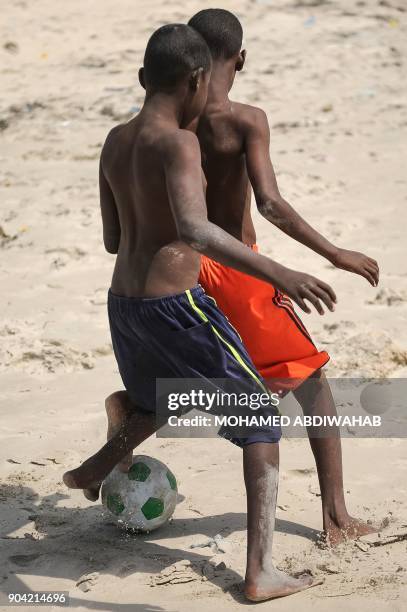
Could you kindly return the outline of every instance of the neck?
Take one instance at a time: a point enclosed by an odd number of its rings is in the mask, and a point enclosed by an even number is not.
[[[228,95],[233,83],[235,75],[235,61],[213,61],[211,75],[208,92],[207,105],[224,103],[229,101]]]
[[[143,111],[156,119],[160,119],[181,126],[183,122],[184,110],[183,100],[180,95],[159,91],[161,92],[147,92],[145,98],[143,107]]]

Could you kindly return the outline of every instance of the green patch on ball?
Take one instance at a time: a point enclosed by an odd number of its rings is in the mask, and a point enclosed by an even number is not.
[[[132,465],[128,472],[128,479],[143,482],[147,479],[151,472],[151,470],[146,464],[141,462],[137,462]]]
[[[107,496],[106,503],[107,507],[113,514],[117,515],[121,514],[124,510],[125,506],[120,495],[118,494],[110,494]]]
[[[173,473],[169,470],[168,469],[166,475],[169,482],[170,486],[172,490],[177,491],[177,482],[175,477]]]
[[[163,513],[164,509],[164,503],[161,499],[150,497],[145,503],[142,507],[141,510],[146,519],[149,520],[154,519],[158,517]]]

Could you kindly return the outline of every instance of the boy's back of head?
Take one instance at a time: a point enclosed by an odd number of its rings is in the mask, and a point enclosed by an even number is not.
[[[144,58],[144,81],[147,89],[156,90],[170,90],[174,88],[185,78],[200,68],[206,73],[211,67],[211,56],[206,42],[198,32],[188,25],[182,24],[170,24],[161,27],[153,33],[148,42]]]
[[[243,30],[239,21],[235,15],[224,9],[204,9],[196,14],[189,20],[188,25],[201,34],[207,44],[214,59],[230,59],[240,52],[243,39]]]

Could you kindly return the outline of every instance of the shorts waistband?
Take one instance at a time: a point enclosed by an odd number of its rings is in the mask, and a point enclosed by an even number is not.
[[[187,290],[177,294],[168,295],[160,297],[130,297],[114,294],[110,288],[108,292],[109,299],[119,303],[125,304],[126,303],[134,305],[140,305],[149,304],[151,305],[175,302],[187,297]],[[188,290],[191,294],[193,298],[199,298],[205,295],[205,290],[199,283],[196,286]]]

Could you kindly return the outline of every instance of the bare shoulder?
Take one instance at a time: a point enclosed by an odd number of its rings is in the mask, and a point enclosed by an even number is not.
[[[160,147],[165,163],[170,163],[178,161],[184,162],[193,159],[200,158],[200,150],[198,138],[193,132],[183,129],[177,129],[165,132],[160,140]]]
[[[258,107],[241,103],[233,102],[233,108],[240,127],[245,133],[255,130],[268,130],[268,120],[265,111]]]
[[[117,140],[120,136],[119,137],[120,133],[126,124],[120,124],[113,127],[109,132],[105,140],[102,150],[101,154],[101,158],[102,162],[109,157],[111,152],[115,149],[115,145],[117,144]]]
[[[108,132],[107,138],[106,136],[104,147],[105,146],[111,146],[116,141],[119,136],[120,138],[120,134],[124,129],[127,124],[120,124],[115,126]]]

